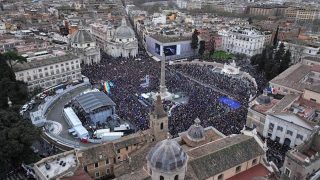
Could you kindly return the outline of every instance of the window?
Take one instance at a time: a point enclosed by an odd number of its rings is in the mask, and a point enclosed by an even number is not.
[[[126,151],[128,151],[128,146],[126,146]]]
[[[241,170],[241,166],[237,166],[239,167],[236,167],[236,173],[240,172]]]
[[[119,150],[118,148],[117,153],[120,153],[120,149]]]
[[[278,125],[277,130],[278,130],[282,132],[283,131],[283,127],[279,126]]]
[[[87,44],[87,47],[90,47],[90,44]]]
[[[273,130],[274,126],[273,122],[272,124],[271,122],[269,125],[269,130]]]
[[[66,63],[66,65],[69,65],[69,63]]]
[[[106,174],[110,174],[110,170],[108,168],[106,171]]]
[[[221,174],[218,176],[218,180],[223,180],[223,174]]]
[[[99,177],[100,175],[99,171],[98,173],[97,171],[95,174],[96,177]]]
[[[53,69],[53,66],[50,66],[50,69]]]
[[[292,137],[293,132],[289,130],[288,129],[286,134],[291,135]]]
[[[286,168],[285,167],[285,171],[284,174],[289,177],[290,177],[291,172],[290,169]]]
[[[252,161],[252,165],[255,165],[257,163],[257,159],[253,159]]]
[[[302,140],[303,140],[303,135],[297,134],[296,138]]]
[[[60,65],[61,67],[65,65],[63,64]]]
[[[89,172],[87,170],[87,166],[84,166],[84,171],[87,172]]]
[[[179,178],[179,176],[177,175],[175,175],[174,180],[178,180]]]
[[[99,164],[97,163],[95,163],[95,168],[98,168]]]
[[[315,102],[316,102],[316,99],[310,98],[310,101]]]
[[[109,164],[109,159],[107,158],[106,160],[106,164]]]
[[[57,68],[60,66],[56,65],[54,66]]]
[[[163,127],[163,121],[160,125],[160,128],[162,131]]]
[[[44,69],[45,71],[49,69],[47,68],[46,66]]]
[[[38,72],[42,72],[42,69],[38,69]]]
[[[164,180],[164,177],[162,176],[160,176],[160,180]]]

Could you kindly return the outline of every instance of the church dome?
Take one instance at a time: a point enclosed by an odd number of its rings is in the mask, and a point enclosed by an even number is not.
[[[135,33],[128,25],[127,27],[126,21],[123,17],[122,21],[121,26],[116,29],[114,34],[114,38],[123,39],[133,38],[135,37]]]
[[[195,141],[199,141],[204,139],[205,137],[205,133],[204,128],[200,125],[200,121],[201,122],[199,118],[196,118],[195,120],[195,124],[191,125],[187,132],[187,135],[190,140]]]
[[[165,140],[158,142],[155,147],[152,148],[147,156],[147,160],[150,164],[151,168],[166,172],[171,171],[179,170],[180,168],[184,167],[187,162],[187,155],[183,150],[179,144],[175,141],[171,139],[165,139]]]
[[[86,30],[82,29],[80,29],[71,36],[71,43],[81,44],[93,42],[93,40],[90,34]]]

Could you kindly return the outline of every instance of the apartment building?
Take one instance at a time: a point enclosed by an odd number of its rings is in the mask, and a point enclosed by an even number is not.
[[[232,28],[227,31],[219,31],[218,34],[222,36],[222,44],[223,50],[232,53],[237,54],[235,53],[245,54],[248,56],[253,56],[253,55],[261,53],[263,49],[265,40],[265,35],[261,32],[256,29],[252,28],[239,27],[235,27],[233,28]]]
[[[28,62],[27,63],[17,64],[13,67],[17,80],[25,81],[28,85],[28,89],[31,90],[35,89],[36,87],[47,88],[57,85],[63,82],[71,81],[81,79],[81,66],[80,68],[81,59],[74,55],[68,54],[63,55],[53,55],[47,56],[43,59],[35,59]]]

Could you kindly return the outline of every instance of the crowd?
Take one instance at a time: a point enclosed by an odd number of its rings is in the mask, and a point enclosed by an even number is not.
[[[184,65],[172,65],[167,67],[166,74],[166,85],[170,93],[182,93],[188,97],[188,103],[180,103],[167,101],[163,103],[167,111],[170,110],[169,117],[169,130],[172,135],[176,136],[181,132],[186,131],[194,122],[194,118],[200,118],[202,126],[207,127],[211,125],[226,135],[240,133],[245,123],[250,94],[255,94],[256,90],[253,85],[248,79],[231,77],[212,71],[210,66]],[[101,84],[101,81],[112,81],[114,85],[108,95],[116,104],[116,112],[119,117],[135,125],[137,130],[146,130],[149,126],[149,114],[151,107],[141,103],[139,100],[141,93],[151,92],[155,92],[159,91],[160,63],[153,60],[145,54],[141,54],[136,58],[129,59],[119,58],[114,58],[103,54],[101,63],[89,66],[84,65],[81,72],[90,79],[91,83],[96,84]],[[241,104],[240,108],[236,109],[231,109],[226,105],[219,102],[219,97],[223,96],[223,94],[189,79],[183,74],[185,74],[203,83],[214,86],[221,90],[226,92]],[[268,160],[275,159],[277,165],[281,164],[283,157],[283,149],[274,147],[268,142],[272,150],[268,150]],[[256,79],[258,86],[264,87],[265,83],[264,78],[247,64],[240,64],[242,69],[248,69],[249,73]],[[141,87],[140,84],[142,84],[146,75],[150,75],[150,82],[149,87]]]
[[[167,110],[171,109],[169,120],[169,129],[171,134],[175,136],[180,132],[187,130],[193,123],[194,119],[198,117],[202,120],[203,127],[213,126],[225,134],[239,133],[245,123],[249,95],[255,91],[253,86],[249,81],[230,77],[217,73],[212,72],[209,67],[204,67],[193,65],[176,65],[174,66],[167,66],[166,75],[166,82],[169,92],[176,93],[184,93],[188,98],[188,103],[184,104],[169,102],[165,102],[165,106]],[[140,94],[151,91],[155,92],[159,90],[160,63],[150,59],[147,55],[141,54],[135,59],[113,58],[104,54],[101,63],[90,66],[83,66],[83,74],[89,78],[91,82],[99,84],[103,81],[112,81],[114,85],[111,89],[111,93],[108,94],[112,100],[117,104],[116,111],[121,119],[126,119],[136,126],[137,129],[143,130],[148,128],[148,115],[150,108],[143,105],[138,101]],[[221,104],[218,100],[223,94],[192,81],[175,71],[181,71],[205,83],[211,84],[233,95],[240,102],[242,106],[235,110],[231,110],[226,104]],[[140,85],[146,75],[150,75],[150,86],[143,89]],[[135,60],[139,58],[139,61]]]

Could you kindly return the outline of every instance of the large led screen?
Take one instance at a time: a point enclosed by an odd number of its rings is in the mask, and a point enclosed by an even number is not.
[[[160,45],[156,43],[155,44],[155,52],[160,55]]]
[[[165,56],[169,56],[176,55],[177,50],[176,52],[177,49],[176,45],[171,45],[173,46],[165,46],[163,47],[165,55]]]

